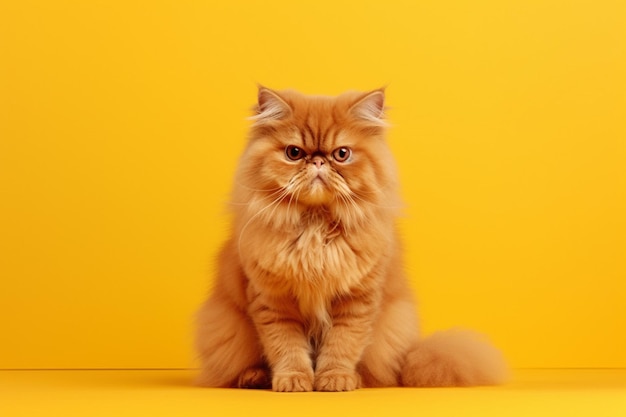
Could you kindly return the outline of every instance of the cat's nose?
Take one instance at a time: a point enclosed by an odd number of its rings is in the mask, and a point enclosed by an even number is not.
[[[320,156],[319,155],[315,155],[311,160],[311,162],[315,165],[317,169],[320,169],[323,164],[325,163],[324,159]]]

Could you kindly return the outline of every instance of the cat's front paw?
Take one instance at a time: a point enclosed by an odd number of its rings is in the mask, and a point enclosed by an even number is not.
[[[326,371],[316,374],[315,378],[314,387],[316,391],[331,391],[335,392],[340,391],[351,391],[360,387],[361,381],[359,374],[353,371],[341,370],[329,370],[331,371]]]
[[[288,373],[278,373],[274,375],[272,382],[272,390],[279,392],[305,392],[312,391],[313,387],[313,375],[305,372],[290,372]]]

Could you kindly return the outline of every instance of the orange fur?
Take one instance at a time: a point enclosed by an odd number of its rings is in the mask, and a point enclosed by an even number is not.
[[[343,391],[365,386],[457,386],[498,383],[503,380],[505,365],[498,351],[470,332],[445,332],[420,340],[414,305],[404,272],[401,247],[394,223],[400,206],[394,161],[385,141],[384,92],[346,93],[337,97],[306,96],[292,91],[277,92],[261,87],[250,138],[236,174],[231,207],[234,214],[233,232],[220,253],[216,287],[198,314],[197,344],[201,365],[199,383],[205,386],[271,388],[277,391]]]

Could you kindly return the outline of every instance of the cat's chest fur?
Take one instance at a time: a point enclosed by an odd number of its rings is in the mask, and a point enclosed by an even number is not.
[[[381,253],[374,250],[375,242],[364,238],[365,231],[347,231],[340,221],[335,220],[324,210],[310,210],[301,214],[299,222],[290,227],[261,231],[255,236],[255,243],[249,245],[246,253],[241,254],[247,274],[259,290],[292,295],[297,299],[303,313],[312,313],[318,316],[321,309],[326,309],[335,298],[349,293],[370,271]]]
[[[295,250],[293,254],[308,255],[314,258],[317,256],[325,257],[329,255],[326,252],[330,247],[340,242],[333,242],[337,238],[341,238],[342,242],[345,238],[345,232],[340,221],[334,220],[324,211],[316,211],[312,210],[303,213],[299,224],[293,228],[291,235],[291,244]]]
[[[351,280],[358,254],[358,249],[352,246],[351,235],[345,230],[341,222],[334,220],[324,211],[309,210],[303,213],[300,222],[290,230],[286,230],[276,248],[277,273],[283,273],[286,279],[293,279],[297,282],[308,283],[333,282],[338,285]]]

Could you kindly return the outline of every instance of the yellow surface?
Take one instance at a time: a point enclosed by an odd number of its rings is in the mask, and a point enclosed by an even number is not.
[[[392,128],[389,139],[400,166],[407,209],[401,224],[407,247],[408,268],[419,297],[425,331],[461,325],[487,332],[516,367],[626,367],[626,108],[626,3],[622,0],[328,1],[14,1],[0,1],[0,368],[188,367],[193,364],[190,339],[192,314],[206,293],[211,276],[211,260],[227,230],[224,206],[247,126],[245,119],[255,98],[256,81],[275,88],[293,87],[309,93],[335,94],[345,89],[368,89],[387,84]],[[123,397],[130,407],[149,407],[169,400],[158,395],[164,387],[136,388]],[[84,407],[96,399],[108,408],[104,395],[86,388],[82,391],[45,391],[57,406],[85,392]],[[434,403],[448,407],[446,393],[402,391],[366,394],[394,397],[407,404],[413,397],[434,396]],[[184,391],[208,410],[216,397],[234,394]],[[475,408],[483,404],[492,391],[460,391]],[[523,391],[496,391],[521,407]],[[47,403],[23,398],[25,406],[45,409]],[[270,398],[264,393],[247,393],[245,398]],[[232,400],[231,407],[257,407]],[[379,402],[374,405],[384,410],[391,403]]]
[[[368,389],[347,393],[276,393],[265,391],[206,389],[188,386],[193,374],[187,371],[0,371],[0,415],[7,417],[70,416],[247,416],[255,415],[290,416],[423,416],[517,416],[620,417],[626,415],[626,370],[578,370],[536,371],[518,371],[510,384],[501,387],[448,389]]]

